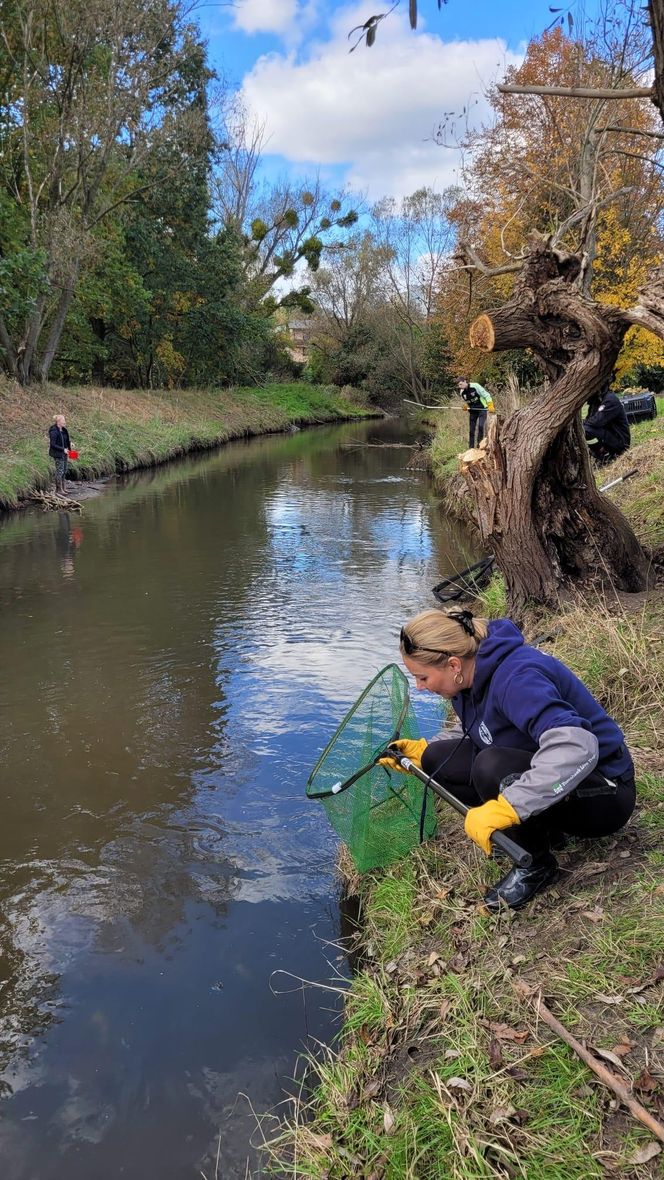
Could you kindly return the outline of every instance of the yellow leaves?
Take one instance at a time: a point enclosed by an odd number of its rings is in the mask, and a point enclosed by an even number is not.
[[[623,375],[633,369],[635,365],[640,364],[647,366],[658,365],[664,365],[664,342],[652,334],[640,328],[632,328],[627,334],[615,366],[616,379],[620,380]]]
[[[181,383],[182,376],[186,367],[186,359],[174,348],[172,337],[166,335],[157,346],[156,354],[161,365],[165,371],[165,383],[169,389]]]

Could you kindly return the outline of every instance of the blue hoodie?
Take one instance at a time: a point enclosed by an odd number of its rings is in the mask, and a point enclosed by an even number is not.
[[[599,749],[598,770],[610,779],[630,772],[633,768],[631,757],[625,745],[622,731],[578,678],[560,661],[526,644],[521,631],[506,618],[489,622],[487,637],[479,644],[472,686],[452,698],[453,708],[476,748],[480,750],[492,744],[534,753],[538,748],[543,734],[552,729],[579,727],[595,735]]]

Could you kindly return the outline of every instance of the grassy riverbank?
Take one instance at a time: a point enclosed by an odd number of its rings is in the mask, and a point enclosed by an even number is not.
[[[624,484],[611,490],[610,495],[630,519],[641,542],[655,549],[664,545],[664,414],[664,397],[657,397],[658,417],[652,421],[642,421],[631,426],[632,447],[613,463],[597,470],[598,483],[602,485],[636,468],[637,475]],[[470,511],[467,486],[462,476],[458,474],[458,456],[467,448],[468,417],[461,409],[455,407],[437,416],[436,428],[431,447],[431,467],[433,479],[441,495],[443,511],[467,525]]]
[[[518,993],[521,984],[542,997],[561,1022],[611,1068],[655,1118],[664,1119],[664,594],[657,589],[644,596],[616,596],[609,601],[571,604],[556,617],[539,614],[528,622],[528,636],[572,666],[624,727],[638,766],[638,811],[625,831],[597,843],[572,842],[559,856],[562,878],[524,911],[489,917],[480,906],[483,887],[504,873],[506,865],[490,862],[464,838],[457,818],[442,806],[439,838],[392,868],[354,879],[351,866],[344,866],[362,907],[364,962],[347,992],[344,1026],[338,1043],[316,1062],[311,1083],[288,1125],[271,1134],[265,1122],[273,1171],[279,1175],[335,1180],[356,1176],[372,1180],[465,1180],[518,1177],[528,1180],[598,1180],[602,1177],[650,1178],[664,1175],[662,1144],[621,1106],[567,1045],[536,1018],[532,1001]],[[602,475],[602,482],[635,466],[640,473],[614,492],[646,545],[660,545],[664,505],[664,421],[636,426],[633,449]],[[499,614],[505,609],[501,581],[493,579],[478,613]]]
[[[33,491],[52,482],[52,463],[49,459],[46,433],[56,411],[64,413],[80,459],[71,466],[74,478],[90,479],[120,471],[152,466],[191,451],[212,448],[235,438],[281,431],[292,425],[302,426],[375,415],[375,411],[362,402],[361,396],[350,399],[335,387],[315,386],[300,382],[223,390],[114,390],[109,388],[41,386],[26,389],[0,378],[0,402],[4,432],[0,444],[0,509],[15,507]]]

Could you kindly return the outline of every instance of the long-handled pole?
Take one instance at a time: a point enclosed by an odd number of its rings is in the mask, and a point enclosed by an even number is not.
[[[425,784],[463,817],[470,809],[454,795],[439,784],[427,774],[409,758],[400,754],[396,748],[391,748],[386,751],[404,770],[412,774]],[[517,865],[522,868],[528,868],[532,863],[532,855],[502,832],[497,830],[491,837],[491,841],[494,847],[505,853]]]

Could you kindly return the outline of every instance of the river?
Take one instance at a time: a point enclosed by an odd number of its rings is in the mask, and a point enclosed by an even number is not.
[[[7,517],[0,526],[0,794],[0,1153],[3,1180],[179,1180],[213,1174],[232,1180],[259,1169],[257,1119],[278,1103],[308,1037],[330,1042],[339,1024],[337,995],[299,985],[298,979],[337,983],[347,970],[333,943],[339,936],[338,887],[334,878],[335,838],[319,805],[305,801],[304,783],[316,756],[355,697],[381,665],[396,659],[399,624],[411,613],[434,604],[430,586],[474,556],[458,530],[444,523],[425,475],[405,469],[412,451],[356,444],[404,439],[403,426],[363,422],[232,444],[217,452],[111,482],[81,515],[31,512]]]

